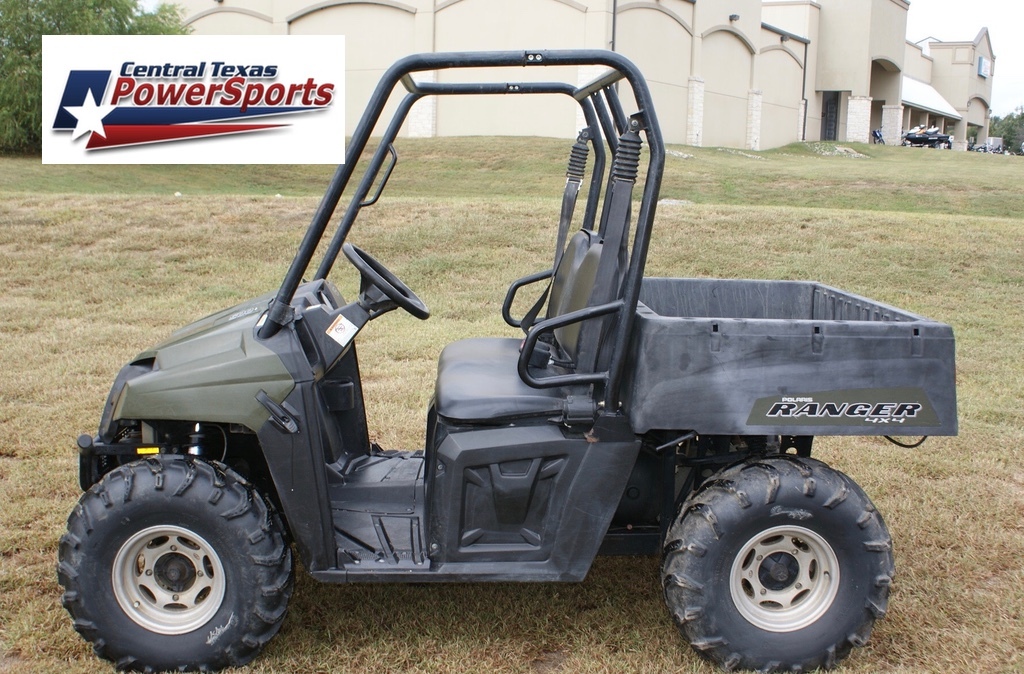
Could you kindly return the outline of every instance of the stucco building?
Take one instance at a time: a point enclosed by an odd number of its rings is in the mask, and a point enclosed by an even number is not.
[[[868,141],[872,129],[881,128],[888,143],[897,142],[903,130],[925,119],[953,129],[964,147],[968,135],[986,137],[994,58],[986,29],[973,42],[909,45],[905,40],[908,3],[902,0],[518,0],[179,0],[191,28],[197,34],[340,34],[346,38],[346,117],[351,131],[382,72],[395,60],[410,53],[430,51],[591,48],[614,49],[635,61],[645,73],[655,97],[667,143],[764,149],[802,140]],[[415,136],[508,134],[573,137],[580,126],[573,103],[564,100],[496,102],[473,96],[471,100],[445,99],[418,103],[404,133]],[[596,72],[565,72],[567,81],[587,82]],[[918,92],[918,83],[928,87],[927,96]]]

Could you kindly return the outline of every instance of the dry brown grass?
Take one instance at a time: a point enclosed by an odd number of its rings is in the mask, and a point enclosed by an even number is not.
[[[1024,372],[1019,364],[1024,345],[1024,228],[1021,219],[821,208],[714,205],[662,206],[648,266],[651,275],[816,279],[953,324],[958,340],[960,437],[932,439],[918,450],[898,449],[879,439],[820,439],[816,454],[861,482],[887,520],[896,545],[898,572],[889,616],[879,623],[870,643],[844,663],[845,672],[1012,672],[1024,670],[1024,460]],[[107,389],[121,363],[185,322],[277,286],[316,202],[315,198],[44,196],[16,194],[0,200],[0,431],[0,672],[109,671],[74,632],[60,604],[54,569],[56,543],[78,494],[73,437],[94,430]],[[600,558],[585,582],[576,585],[322,586],[302,574],[283,630],[251,668],[253,672],[463,671],[538,672],[713,672],[679,639],[660,598],[656,558]],[[381,203],[352,238],[395,270],[431,307],[434,316],[424,323],[395,312],[368,326],[359,344],[371,425],[380,444],[394,448],[420,447],[437,354],[446,342],[469,335],[506,334],[498,314],[505,287],[513,278],[546,266],[558,201],[544,198],[394,198]],[[342,262],[333,278],[351,297],[357,275]],[[844,159],[824,165],[841,184]]]

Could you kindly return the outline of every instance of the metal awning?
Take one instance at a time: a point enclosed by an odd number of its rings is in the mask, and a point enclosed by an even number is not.
[[[925,110],[932,113],[960,121],[962,117],[950,103],[930,85],[903,75],[902,80],[902,101],[904,105]]]

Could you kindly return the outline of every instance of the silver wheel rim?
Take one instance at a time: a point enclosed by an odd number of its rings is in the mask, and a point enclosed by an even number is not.
[[[800,526],[779,526],[760,532],[743,545],[733,562],[730,577],[730,590],[733,602],[740,614],[753,625],[770,632],[791,632],[804,628],[819,619],[831,606],[838,592],[840,571],[837,557],[831,546],[817,533]]]
[[[196,630],[208,622],[220,608],[225,594],[224,566],[214,548],[204,539],[193,532],[177,526],[164,525],[147,528],[136,533],[124,543],[116,555],[112,571],[112,585],[117,602],[128,617],[148,631],[165,635],[180,635]]]

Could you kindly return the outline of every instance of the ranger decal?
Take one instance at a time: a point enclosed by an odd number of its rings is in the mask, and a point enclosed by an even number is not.
[[[811,394],[781,395],[758,399],[753,407],[748,421],[749,425],[821,426],[840,425],[846,426],[853,425],[933,426],[938,425],[937,415],[924,392],[918,388],[884,388],[821,392]]]

